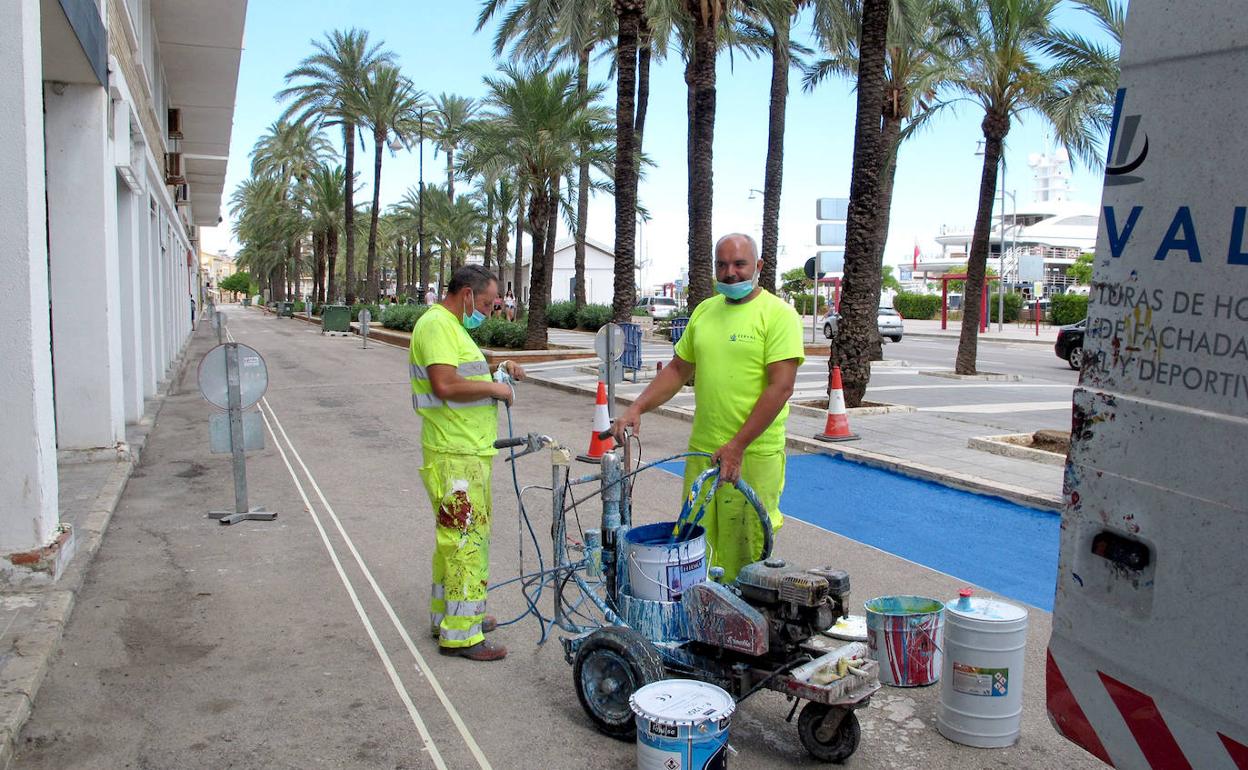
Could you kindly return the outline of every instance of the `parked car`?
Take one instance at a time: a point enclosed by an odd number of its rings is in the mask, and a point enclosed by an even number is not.
[[[674,298],[661,296],[650,296],[642,298],[638,306],[645,309],[652,319],[664,319],[669,317],[677,311],[678,307],[676,300]]]
[[[1060,358],[1066,360],[1071,369],[1079,370],[1082,360],[1082,351],[1087,320],[1086,318],[1076,323],[1060,327],[1055,346],[1055,354]]]
[[[878,308],[877,323],[879,334],[883,337],[887,338],[894,342],[900,342],[904,332],[904,318],[893,308],[885,307]],[[833,309],[825,315],[822,322],[825,338],[831,339],[835,332],[839,321],[839,314]]]

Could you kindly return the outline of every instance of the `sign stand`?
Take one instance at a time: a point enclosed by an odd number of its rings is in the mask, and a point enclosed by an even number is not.
[[[595,337],[595,350],[602,363],[600,369],[602,380],[606,383],[608,392],[608,415],[613,421],[615,417],[615,385],[623,379],[623,365],[620,360],[624,352],[624,332],[622,327],[612,322],[600,328]]]
[[[234,342],[227,342],[210,351],[200,364],[200,391],[210,403],[221,407],[219,370],[214,374],[219,359],[223,359],[225,372],[226,410],[225,421],[221,420],[222,415],[214,415],[211,424],[214,434],[219,433],[222,423],[228,426],[228,450],[232,456],[235,496],[234,511],[211,511],[208,518],[218,520],[223,526],[245,521],[274,521],[278,515],[262,508],[249,506],[245,459],[245,450],[263,448],[263,437],[258,413],[244,413],[243,396],[244,379],[240,365],[240,346],[244,351],[247,367],[260,370],[247,378],[249,406],[257,402],[267,387],[267,370],[258,352]],[[218,452],[220,442],[214,441],[213,451]]]
[[[371,314],[369,310],[365,308],[360,310],[358,316],[359,328],[363,343],[363,348],[367,349],[368,336],[369,332],[369,326],[371,319]]]

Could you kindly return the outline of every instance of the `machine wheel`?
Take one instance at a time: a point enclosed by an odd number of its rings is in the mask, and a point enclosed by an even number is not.
[[[830,323],[825,323],[823,327],[823,331],[825,338],[830,339],[833,337],[833,329]]]
[[[860,725],[852,710],[836,709],[821,703],[810,702],[801,711],[798,721],[798,731],[802,745],[812,756],[822,761],[838,764],[842,763],[854,753],[858,746],[861,735]],[[833,728],[830,735],[825,735],[825,718],[835,720],[841,711],[845,711],[838,725]]]
[[[664,678],[662,659],[652,644],[637,632],[627,627],[609,626],[594,631],[580,646],[573,663],[574,682],[581,705],[600,731],[614,738],[628,740],[635,739],[635,718],[629,704],[630,697],[640,687]]]
[[[898,334],[899,335],[894,335],[889,337],[890,340],[895,343],[899,343],[902,339],[902,335]]]
[[[1082,362],[1082,345],[1075,345],[1068,351],[1067,360],[1069,367],[1074,370],[1079,370]]]

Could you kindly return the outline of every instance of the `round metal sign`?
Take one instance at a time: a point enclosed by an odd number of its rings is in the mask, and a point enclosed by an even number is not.
[[[610,341],[610,361],[616,361],[622,357],[625,345],[623,328],[616,323],[608,323],[599,329],[595,337],[595,350],[600,360],[608,361],[608,338]]]
[[[228,410],[229,406],[226,354],[229,343],[213,347],[201,361],[198,368],[198,386],[204,398],[219,409]],[[268,383],[267,365],[259,352],[244,344],[236,343],[239,372],[240,408],[246,409],[255,404],[265,395]]]

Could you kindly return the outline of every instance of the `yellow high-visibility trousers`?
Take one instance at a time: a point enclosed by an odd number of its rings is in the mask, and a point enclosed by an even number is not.
[[[705,530],[710,558],[709,565],[724,568],[723,583],[732,582],[742,567],[761,558],[764,542],[764,534],[758,514],[742,493],[734,487],[725,485],[717,490],[699,523]],[[767,511],[773,532],[777,535],[783,521],[779,503],[785,480],[785,456],[783,452],[759,455],[745,454],[740,476],[752,488]],[[685,457],[684,490],[682,499],[687,499],[693,483],[700,474],[710,467],[710,458],[704,457]]]
[[[436,523],[436,543],[432,559],[431,630],[438,632],[440,645],[446,647],[466,647],[484,641],[481,625],[485,615],[489,570],[489,550],[492,514],[490,482],[491,458],[431,452],[426,449],[421,475],[435,515]]]

